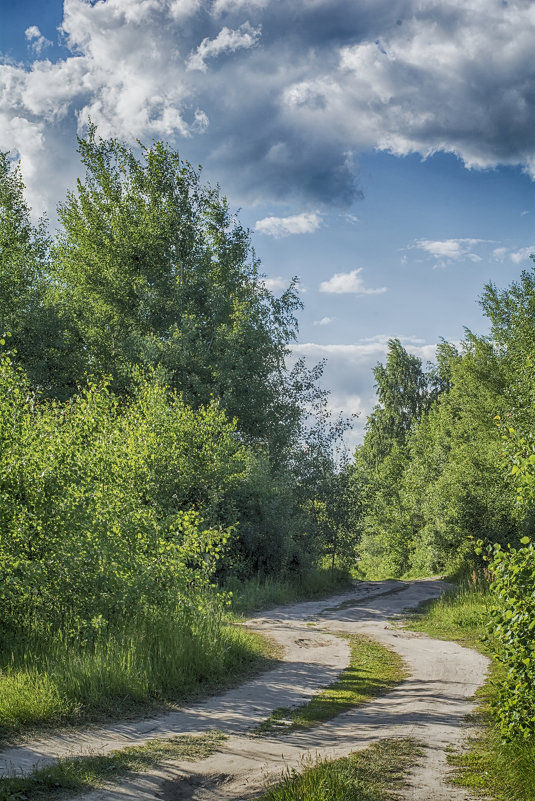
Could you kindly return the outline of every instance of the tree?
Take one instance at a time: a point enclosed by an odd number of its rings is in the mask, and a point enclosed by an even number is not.
[[[281,444],[284,427],[291,415],[281,389],[285,382],[285,357],[296,330],[295,310],[301,305],[294,284],[277,299],[264,286],[248,233],[230,213],[227,202],[214,187],[201,183],[200,170],[181,160],[177,153],[158,142],[141,148],[139,157],[115,139],[101,140],[92,126],[86,138],[79,140],[79,151],[87,173],[58,209],[62,229],[53,252],[53,272],[56,285],[56,302],[73,310],[87,373],[112,375],[112,388],[120,394],[130,391],[132,366],[157,368],[170,386],[182,393],[184,400],[196,408],[216,396],[229,416],[238,418],[240,431],[247,439]]]
[[[367,423],[366,443],[377,464],[387,455],[395,441],[402,446],[411,428],[427,407],[429,402],[428,382],[419,358],[408,353],[397,338],[388,341],[388,352],[386,364],[378,363],[373,370],[376,381],[375,385],[379,402],[372,412]]]

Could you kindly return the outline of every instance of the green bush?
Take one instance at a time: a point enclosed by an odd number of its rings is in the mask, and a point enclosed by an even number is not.
[[[153,379],[138,379],[135,396],[122,406],[104,385],[92,385],[66,404],[36,401],[23,374],[5,356],[0,364],[0,599],[5,637],[12,631],[61,630],[64,635],[87,636],[105,626],[133,618],[141,608],[181,608],[184,622],[198,610],[200,592],[207,588],[230,531],[204,526],[198,508],[209,514],[219,495],[242,471],[243,452],[232,427],[215,404],[194,412]]]
[[[496,601],[491,608],[492,632],[496,658],[506,666],[506,672],[499,691],[496,713],[502,735],[508,741],[519,735],[529,737],[535,734],[535,549],[529,538],[523,537],[519,548],[509,546],[505,551],[498,543],[492,547],[489,568],[493,579],[492,588]]]

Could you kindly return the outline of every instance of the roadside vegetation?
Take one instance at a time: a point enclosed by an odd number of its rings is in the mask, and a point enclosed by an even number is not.
[[[351,755],[337,760],[321,762],[304,767],[301,771],[291,771],[285,780],[259,797],[259,801],[344,801],[394,801],[399,798],[399,793],[406,785],[406,776],[417,760],[421,752],[420,746],[416,740],[401,739],[385,739]]]
[[[469,742],[466,750],[448,755],[450,764],[457,768],[453,781],[483,798],[499,801],[535,801],[535,737],[529,733],[524,736],[520,719],[518,727],[512,726],[505,738],[503,726],[504,690],[508,685],[508,667],[500,660],[501,650],[495,626],[489,626],[492,608],[496,608],[496,592],[484,574],[473,574],[469,579],[466,575],[460,580],[458,589],[449,592],[409,619],[409,628],[422,631],[433,637],[456,641],[466,646],[477,648],[492,659],[489,674],[483,687],[477,692],[478,704],[473,720],[479,732]],[[532,687],[524,686],[528,692]]]
[[[347,472],[337,455],[346,422],[329,418],[326,392],[319,387],[322,365],[309,369],[301,361],[288,370],[285,359],[296,334],[300,300],[295,281],[278,298],[267,290],[247,232],[230,212],[219,190],[203,183],[199,172],[160,142],[133,151],[114,140],[101,140],[93,126],[78,144],[84,175],[58,208],[58,230],[52,234],[46,220],[33,222],[18,167],[7,154],[0,154],[0,668],[0,738],[14,738],[37,728],[125,717],[218,689],[266,665],[266,645],[234,623],[236,615],[263,606],[329,592],[347,583],[353,543],[346,520]]]

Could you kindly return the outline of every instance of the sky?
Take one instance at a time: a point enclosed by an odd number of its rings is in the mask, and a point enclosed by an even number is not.
[[[90,119],[103,137],[114,136],[130,144],[163,139],[190,162],[203,165],[203,178],[219,185],[250,234],[269,287],[278,294],[298,275],[304,308],[299,315],[299,338],[292,351],[312,364],[326,358],[324,384],[330,388],[332,409],[359,415],[347,440],[350,446],[361,441],[366,417],[375,403],[372,367],[386,356],[388,339],[394,337],[425,362],[432,359],[439,338],[459,342],[466,328],[484,334],[489,329],[477,301],[488,281],[505,288],[530,266],[535,246],[535,1],[525,0],[199,0],[0,0],[0,148],[20,159],[29,202],[36,215],[46,212],[53,223],[56,206],[81,173],[76,152],[76,135],[83,135]]]

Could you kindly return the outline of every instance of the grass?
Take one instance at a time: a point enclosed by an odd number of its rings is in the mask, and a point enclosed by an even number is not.
[[[489,677],[477,694],[478,704],[474,717],[479,733],[469,741],[467,750],[449,755],[449,762],[458,769],[453,782],[468,788],[482,797],[496,801],[535,801],[535,740],[519,739],[511,743],[503,743],[492,716],[492,707],[497,699],[500,680],[504,668],[493,661]],[[409,627],[426,633],[434,637],[453,640],[485,652],[487,647],[481,638],[486,634],[487,608],[487,594],[484,586],[476,587],[464,581],[457,592],[448,592],[441,598],[425,605],[421,611],[410,618]]]
[[[128,773],[146,770],[165,760],[181,760],[192,761],[209,757],[227,737],[219,731],[209,731],[199,735],[186,735],[160,740],[153,740],[141,746],[131,746],[111,753],[105,756],[93,756],[61,759],[49,766],[34,772],[25,777],[0,778],[0,801],[41,801],[41,799],[58,799],[87,791],[118,780]]]
[[[338,569],[315,569],[294,578],[281,579],[269,578],[256,578],[243,581],[229,580],[225,588],[232,593],[231,609],[235,615],[247,615],[259,610],[281,605],[325,596],[341,590],[348,589],[352,586],[353,582],[351,577],[346,571]]]
[[[385,739],[361,751],[337,760],[321,762],[307,768],[301,773],[291,771],[282,783],[269,790],[256,801],[319,801],[392,801],[399,798],[399,793],[406,785],[405,776],[421,753],[420,745],[413,739]]]
[[[76,637],[41,631],[38,636],[14,637],[12,642],[5,642],[0,657],[0,741],[13,742],[46,729],[137,717],[225,689],[269,667],[280,654],[269,639],[236,625],[237,615],[263,607],[327,594],[351,583],[347,574],[339,571],[316,570],[295,581],[248,581],[234,590],[232,613],[223,620],[219,610],[214,607],[214,614],[202,613],[185,622],[178,614],[143,611],[126,628],[105,628],[89,637]]]
[[[308,703],[292,709],[280,708],[276,710],[254,730],[256,735],[264,735],[282,731],[287,732],[298,729],[310,728],[332,719],[343,712],[391,690],[407,675],[401,657],[396,653],[363,635],[343,635],[348,641],[351,649],[350,664],[331,685],[311,699]]]
[[[12,741],[47,727],[61,727],[95,721],[115,720],[138,716],[228,687],[267,667],[272,661],[271,646],[266,639],[235,625],[224,624],[215,616],[205,615],[197,621],[193,630],[172,616],[141,616],[125,630],[116,632],[106,630],[91,644],[51,637],[49,641],[20,641],[5,649],[0,667],[0,739]]]

